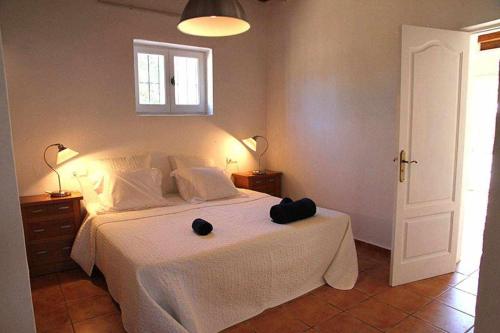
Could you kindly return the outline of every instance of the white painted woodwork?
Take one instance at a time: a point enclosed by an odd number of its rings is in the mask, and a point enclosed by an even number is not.
[[[456,262],[462,169],[468,57],[469,53],[469,33],[410,26],[403,26],[402,44],[401,93],[399,140],[399,150],[405,150],[409,160],[414,160],[419,163],[407,165],[404,183],[398,180],[391,267],[391,285],[397,285],[455,271]]]

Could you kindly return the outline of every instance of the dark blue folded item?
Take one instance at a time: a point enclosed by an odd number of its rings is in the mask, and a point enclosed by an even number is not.
[[[282,199],[280,203],[280,205],[286,204],[293,203],[293,200],[291,199],[292,198],[286,197]]]
[[[213,230],[213,226],[208,222],[205,220],[198,218],[193,221],[192,226],[194,232],[199,235],[204,236],[209,234]]]
[[[303,219],[314,216],[316,213],[316,204],[311,199],[306,198],[299,200],[294,202],[290,202],[277,205],[273,206],[270,211],[270,216],[273,222],[280,224],[286,224]]]

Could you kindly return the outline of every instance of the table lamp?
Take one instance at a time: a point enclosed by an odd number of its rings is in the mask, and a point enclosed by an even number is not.
[[[255,175],[262,175],[266,173],[265,170],[261,170],[261,159],[266,152],[267,152],[269,145],[268,140],[263,136],[257,135],[252,137],[248,138],[242,140],[245,145],[250,149],[255,152],[257,151],[257,141],[259,138],[263,139],[266,143],[266,147],[263,151],[259,156],[258,163],[258,170],[254,170],[251,172]]]
[[[66,197],[71,195],[71,192],[66,191],[62,191],[61,186],[60,174],[56,170],[55,168],[48,163],[46,156],[48,149],[52,147],[57,147],[58,149],[57,157],[56,161],[56,165],[59,165],[73,158],[78,155],[78,152],[72,150],[59,143],[55,143],[57,144],[52,144],[46,147],[44,153],[44,160],[48,167],[52,170],[57,174],[58,180],[59,190],[57,191],[48,192],[49,196],[55,198]]]

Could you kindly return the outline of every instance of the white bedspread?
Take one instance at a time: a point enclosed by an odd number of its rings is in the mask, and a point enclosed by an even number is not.
[[[338,212],[319,208],[315,217],[287,225],[271,223],[269,216],[270,207],[278,203],[280,199],[256,192],[246,191],[247,196],[195,205],[185,204],[148,210],[90,216],[82,225],[74,244],[71,256],[89,275],[95,263],[105,275],[111,295],[121,305],[123,325],[128,332],[206,333],[217,332],[256,315],[268,308],[284,303],[326,283],[338,289],[353,288],[358,272],[357,260],[349,216]],[[203,218],[213,223],[214,231],[209,236],[201,237],[192,232],[191,223],[196,218]]]

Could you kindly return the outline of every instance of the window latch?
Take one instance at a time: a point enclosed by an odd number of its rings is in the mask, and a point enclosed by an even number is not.
[[[170,80],[171,85],[175,86],[175,78],[173,75]]]

